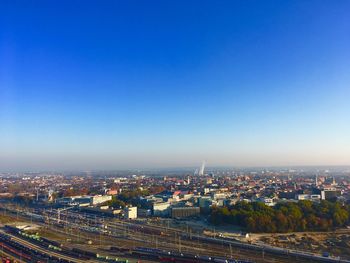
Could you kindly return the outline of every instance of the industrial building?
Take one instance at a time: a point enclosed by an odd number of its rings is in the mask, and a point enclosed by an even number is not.
[[[171,217],[174,218],[182,218],[195,216],[199,216],[200,214],[200,208],[198,207],[175,207],[171,209]]]
[[[169,216],[169,211],[170,203],[165,202],[161,202],[159,203],[155,203],[152,205],[153,215],[156,216]]]
[[[98,195],[94,196],[77,196],[65,197],[57,199],[56,202],[63,205],[77,205],[82,206],[97,205],[112,200],[112,196],[110,195]]]
[[[136,219],[137,217],[137,207],[126,207],[124,210],[124,217],[127,219]]]

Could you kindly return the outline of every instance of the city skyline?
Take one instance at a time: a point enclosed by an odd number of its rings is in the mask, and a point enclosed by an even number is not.
[[[0,58],[0,170],[75,170],[199,166],[204,159],[209,166],[253,166],[350,165],[350,108],[348,103],[350,96],[350,3],[345,1],[223,1],[219,3],[211,1],[144,2],[138,1],[125,3],[109,1],[103,3],[62,1],[58,2],[14,3],[1,2]]]

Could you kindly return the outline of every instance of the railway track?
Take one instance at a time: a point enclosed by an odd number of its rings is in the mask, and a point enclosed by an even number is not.
[[[48,250],[44,249],[41,247],[26,240],[22,239],[18,237],[5,232],[2,230],[0,230],[0,233],[4,235],[11,237],[11,241],[12,240],[24,246],[39,252],[59,259],[63,259],[69,262],[80,263],[86,263],[84,262],[92,263],[96,263],[99,261],[89,260],[81,260],[74,258],[61,254]]]
[[[181,252],[199,254],[210,254],[214,256],[234,257],[259,262],[290,262],[295,261],[298,257],[294,255],[280,255],[276,254],[256,248],[245,247],[246,243],[230,242],[223,240],[213,239],[198,235],[193,234],[189,237],[187,232],[161,226],[158,228],[151,225],[142,225],[119,220],[71,211],[61,214],[61,218],[59,222],[60,226],[64,226],[71,229],[71,234],[67,230],[65,235],[73,235],[74,229],[78,232],[85,233],[94,240],[100,240],[100,244],[105,246],[107,245],[118,244],[122,247],[128,246],[131,249],[137,246],[148,246],[152,248],[157,248]],[[55,222],[54,209],[50,217],[51,225],[41,222],[39,224],[56,230],[60,228]],[[306,259],[302,262],[316,262],[311,259]],[[165,232],[162,236],[159,232]],[[42,219],[44,216],[37,215]]]

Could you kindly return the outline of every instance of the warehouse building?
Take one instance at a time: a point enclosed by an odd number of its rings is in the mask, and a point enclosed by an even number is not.
[[[183,218],[188,217],[199,216],[200,214],[200,208],[198,207],[175,207],[171,209],[171,217],[174,218]]]

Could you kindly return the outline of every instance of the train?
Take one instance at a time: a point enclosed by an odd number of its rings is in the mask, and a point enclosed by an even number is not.
[[[142,247],[136,247],[131,253],[133,256],[154,259],[156,258],[162,262],[168,262],[185,263],[206,262],[229,263],[253,263],[248,260],[232,259],[228,259],[220,257],[200,256],[199,255],[187,254],[178,252],[168,251],[157,249]]]
[[[19,258],[24,259],[30,261],[31,261],[32,258],[29,255],[25,254],[21,251],[17,249],[12,246],[10,246],[3,242],[0,242],[0,247],[6,251],[7,252]]]
[[[128,225],[129,229],[139,232],[146,233],[146,234],[150,234],[162,236],[166,235],[164,231],[157,229],[151,228],[144,226],[140,225]]]

